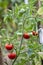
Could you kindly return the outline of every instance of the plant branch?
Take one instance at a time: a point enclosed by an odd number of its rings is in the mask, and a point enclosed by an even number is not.
[[[21,46],[22,46],[23,38],[24,28],[24,24],[25,20],[24,19],[23,26],[22,36],[20,45],[18,54],[14,61],[13,61],[12,65],[14,65],[15,62],[20,54]]]
[[[3,62],[7,65],[9,64],[7,62]]]

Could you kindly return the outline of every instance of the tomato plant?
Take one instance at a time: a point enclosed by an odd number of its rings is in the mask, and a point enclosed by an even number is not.
[[[38,30],[38,28],[37,24],[40,20],[43,25],[43,18],[41,16],[43,13],[43,5],[41,5],[41,6],[37,11],[38,5],[36,8],[37,2],[38,4],[37,0],[29,0],[29,4],[25,4],[23,1],[23,0],[18,1],[20,0],[3,0],[5,1],[1,0],[0,1],[0,41],[1,45],[0,43],[2,50],[3,54],[3,58],[6,57],[7,54],[8,60],[10,59],[11,61],[7,62],[7,60],[6,62],[7,58],[6,59],[4,63],[8,65],[9,65],[9,62],[13,63],[11,64],[14,65],[36,65],[36,60],[40,60],[39,57],[38,52],[40,52],[40,51],[42,47],[43,46],[39,43],[39,39],[38,34],[39,34],[37,30]]]

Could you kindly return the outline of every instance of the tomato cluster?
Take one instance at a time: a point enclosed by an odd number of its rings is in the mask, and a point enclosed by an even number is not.
[[[16,53],[11,52],[11,53],[8,54],[8,58],[11,59],[15,59],[16,57]],[[5,48],[8,50],[11,50],[15,47],[11,44],[7,44],[9,43],[5,44]]]
[[[5,48],[8,50],[12,50],[14,48],[13,44],[7,44],[9,43],[5,44]],[[12,52],[8,54],[8,58],[11,59],[15,59],[17,55],[15,55],[17,54]],[[24,33],[23,36],[24,39],[29,39],[30,37],[31,36],[27,33]],[[38,36],[38,33],[34,31],[32,31],[32,35],[36,36],[37,34]]]
[[[23,36],[24,39],[29,39],[30,37],[31,36],[27,33],[24,33]],[[32,35],[35,36],[39,35],[38,34],[38,32],[32,31]]]

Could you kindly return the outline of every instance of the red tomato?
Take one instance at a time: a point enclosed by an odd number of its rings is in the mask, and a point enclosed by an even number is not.
[[[7,50],[12,50],[14,46],[11,44],[6,44],[5,47]]]
[[[31,36],[27,33],[24,33],[23,36],[25,39],[29,39],[30,37]]]
[[[16,57],[16,53],[9,53],[8,56],[9,59],[15,59]]]

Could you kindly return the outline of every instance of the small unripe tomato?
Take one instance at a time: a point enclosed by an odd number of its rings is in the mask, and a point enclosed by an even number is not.
[[[11,44],[7,44],[9,43],[5,44],[5,48],[8,50],[11,50],[15,47]]]
[[[23,36],[23,38],[28,39],[30,38],[30,35],[28,33],[24,33]]]
[[[8,56],[9,59],[15,59],[16,57],[16,53],[9,53]]]

